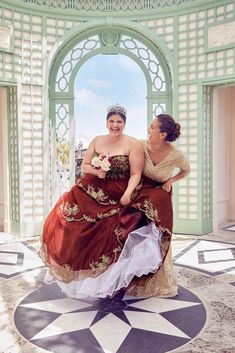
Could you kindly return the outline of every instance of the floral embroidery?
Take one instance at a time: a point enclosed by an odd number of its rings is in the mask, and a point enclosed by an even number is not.
[[[114,257],[114,262],[117,260],[118,254],[119,253],[122,251],[122,246],[119,245],[119,246],[114,249],[113,251],[115,256]]]
[[[67,264],[65,264],[59,267],[53,268],[53,272],[56,273],[57,278],[62,281],[65,282],[70,282],[73,278],[74,280],[74,272],[71,266]]]
[[[159,222],[158,216],[158,212],[157,211],[153,206],[152,202],[149,200],[145,199],[142,207],[141,208],[141,204],[137,204],[138,208],[145,213],[145,214],[151,221],[156,222],[156,221]]]
[[[122,245],[123,242],[120,240],[125,236],[125,232],[123,227],[119,225],[115,228],[114,233],[117,237],[118,243]]]
[[[74,279],[74,272],[72,268],[69,264],[65,264],[61,266],[56,264],[57,265],[51,265],[49,259],[46,244],[44,243],[43,242],[39,251],[39,254],[44,264],[48,266],[49,265],[50,266],[49,270],[51,274],[57,278],[59,280],[65,282],[69,282]]]
[[[101,219],[109,217],[118,213],[119,213],[120,209],[118,207],[117,209],[113,209],[105,213],[98,213],[97,215],[99,219]]]
[[[98,188],[98,191],[96,191],[94,186],[91,184],[88,185],[87,188],[83,185],[81,181],[80,180],[77,184],[77,186],[79,186],[81,188],[89,195],[94,199],[101,204],[105,205],[109,205],[109,204],[113,205],[117,204],[117,201],[111,199],[107,201],[108,197],[101,188]]]
[[[64,202],[63,197],[62,199],[62,203],[60,206],[61,216],[68,222],[76,221],[77,222],[83,219],[83,218],[78,219],[78,218],[73,217],[71,216],[76,216],[79,212],[79,206],[76,204],[71,204],[68,202]]]
[[[113,249],[114,257],[114,259],[111,259],[111,257],[106,255],[102,255],[99,259],[99,261],[94,261],[94,260],[89,264],[93,272],[93,274],[99,274],[107,269],[108,266],[112,263],[116,261],[118,257],[118,253],[120,253],[122,249],[122,248],[120,245]]]
[[[83,217],[83,218],[89,222],[94,223],[97,221],[96,218],[89,216],[84,214]]]
[[[110,258],[109,256],[103,255],[99,258],[101,260],[99,261],[92,261],[90,264],[90,266],[93,271],[93,272],[97,272],[98,271],[99,273],[103,271],[107,268],[109,264],[111,259]]]
[[[71,215],[75,215],[79,212],[79,208],[77,204],[74,204],[72,205],[68,202],[63,203],[65,202],[63,202],[62,206],[60,207],[62,207],[64,212],[68,215],[70,216]]]
[[[95,191],[95,189],[93,185],[88,185],[87,191],[88,195],[89,195],[93,198],[100,202],[104,202],[108,197],[108,195],[107,197],[101,188],[98,188],[98,191]]]

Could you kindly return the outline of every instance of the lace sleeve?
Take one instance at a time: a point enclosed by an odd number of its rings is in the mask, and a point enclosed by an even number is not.
[[[191,169],[188,161],[182,152],[181,154],[180,152],[179,160],[178,158],[178,163],[177,167],[179,168],[181,172],[186,173],[188,175],[190,173]]]

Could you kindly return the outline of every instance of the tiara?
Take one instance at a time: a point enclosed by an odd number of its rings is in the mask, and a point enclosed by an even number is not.
[[[117,113],[121,113],[125,115],[126,117],[127,113],[127,110],[122,106],[118,103],[114,104],[116,105],[112,105],[107,108],[107,113],[113,112]]]

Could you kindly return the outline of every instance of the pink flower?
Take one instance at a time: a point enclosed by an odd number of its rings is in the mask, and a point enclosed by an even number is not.
[[[111,162],[111,157],[102,153],[101,154],[97,156],[97,155],[92,158],[91,163],[92,166],[97,169],[101,169],[107,172],[108,171],[110,170]]]

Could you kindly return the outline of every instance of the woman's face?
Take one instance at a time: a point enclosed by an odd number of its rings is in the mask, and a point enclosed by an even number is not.
[[[155,142],[156,142],[161,138],[161,134],[162,134],[160,130],[159,121],[157,117],[155,118],[154,118],[149,128],[148,129],[149,136],[149,140],[154,143]]]
[[[125,123],[121,116],[117,114],[114,114],[110,116],[107,121],[107,127],[109,131],[110,134],[114,136],[118,136],[118,135],[122,134],[123,130],[125,126]]]

